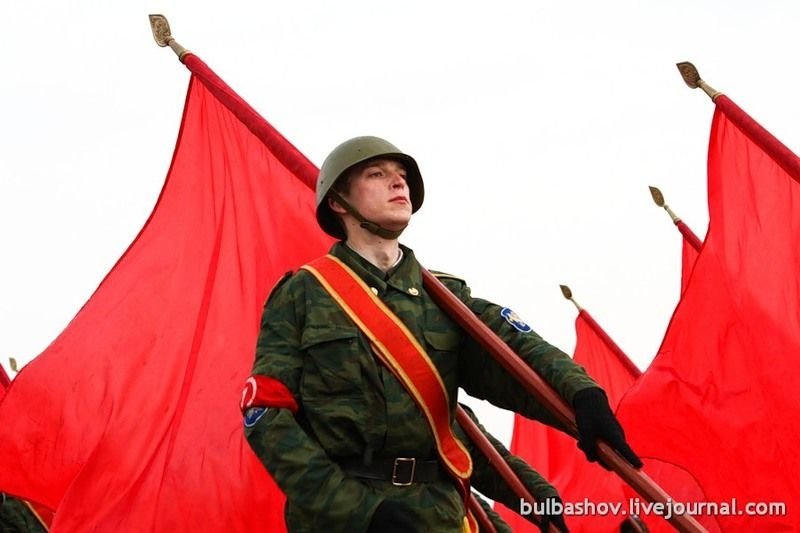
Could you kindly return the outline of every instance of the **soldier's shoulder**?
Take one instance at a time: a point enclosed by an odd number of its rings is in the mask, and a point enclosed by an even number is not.
[[[446,285],[468,286],[467,285],[466,281],[462,278],[456,275],[449,273],[441,271],[435,270],[430,270],[431,274],[432,274]]]
[[[293,300],[301,296],[305,292],[307,282],[314,279],[312,274],[301,267],[300,269],[287,271],[275,284],[270,291],[268,296],[265,302],[265,306],[274,301],[276,302],[284,300]]]
[[[277,295],[290,288],[291,282],[289,281],[296,277],[295,274],[298,272],[290,270],[283,274],[273,286],[269,293],[265,302],[265,306],[275,299]]]
[[[463,278],[453,274],[447,272],[436,270],[430,270],[431,274],[440,279],[450,279],[462,282],[462,283],[466,283]]]

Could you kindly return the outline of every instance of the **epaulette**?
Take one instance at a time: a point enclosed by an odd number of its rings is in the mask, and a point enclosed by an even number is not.
[[[280,287],[290,278],[291,278],[295,271],[290,270],[285,273],[275,284],[270,291],[264,305],[265,307],[269,302],[273,296]]]
[[[466,282],[463,278],[447,273],[439,271],[430,270],[431,274],[432,274],[439,279],[452,279],[460,282],[466,284]]]

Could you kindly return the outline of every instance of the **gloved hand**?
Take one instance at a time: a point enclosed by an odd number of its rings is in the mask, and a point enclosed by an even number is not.
[[[607,397],[602,389],[594,387],[579,391],[575,396],[573,401],[578,432],[578,447],[583,451],[590,462],[598,462],[597,440],[602,439],[624,457],[634,468],[642,468],[642,462],[626,442],[624,432],[608,404]],[[609,468],[601,462],[599,463],[605,468]]]
[[[552,524],[559,531],[563,533],[568,533],[568,529],[563,514],[563,503],[561,499],[557,497],[551,497],[547,499],[550,502],[546,509],[553,509],[557,507],[562,510],[562,513],[551,513],[538,516],[540,519],[539,528],[541,533],[547,533],[549,530],[549,525]],[[558,506],[555,505],[557,502]]]
[[[409,510],[401,504],[388,500],[384,500],[377,508],[370,523],[367,533],[416,533],[418,530],[411,514]]]

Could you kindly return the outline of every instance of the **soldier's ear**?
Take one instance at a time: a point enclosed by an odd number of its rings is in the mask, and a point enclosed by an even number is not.
[[[341,215],[347,213],[346,209],[343,207],[331,197],[327,198],[328,205],[331,211],[336,214]]]

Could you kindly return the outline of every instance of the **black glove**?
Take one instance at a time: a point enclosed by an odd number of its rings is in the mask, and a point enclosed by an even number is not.
[[[416,533],[418,530],[413,520],[412,514],[404,505],[388,500],[384,500],[377,508],[370,523],[367,533]]]
[[[551,497],[544,501],[551,503],[545,508],[553,511],[556,503],[562,512],[558,513],[553,512],[539,516],[540,520],[539,527],[541,533],[547,533],[551,524],[559,531],[562,533],[568,533],[568,529],[563,514],[563,503],[561,499],[557,497]]]
[[[607,397],[602,389],[595,387],[584,389],[576,393],[573,401],[578,432],[578,447],[583,451],[590,462],[598,462],[597,440],[602,439],[623,456],[634,468],[642,468],[642,462],[626,442],[624,432],[608,404]],[[607,467],[600,461],[601,466]]]

